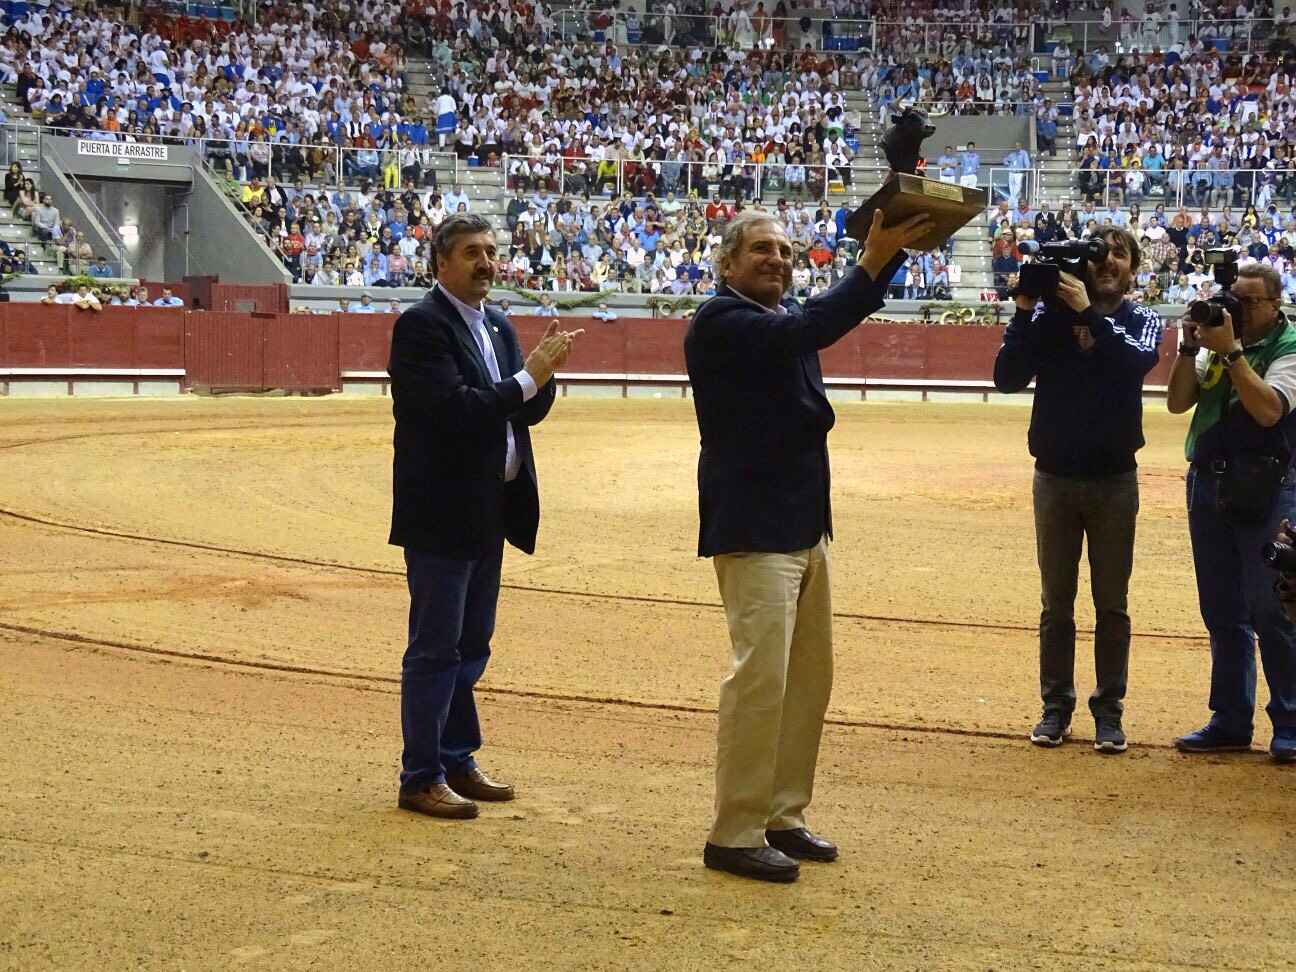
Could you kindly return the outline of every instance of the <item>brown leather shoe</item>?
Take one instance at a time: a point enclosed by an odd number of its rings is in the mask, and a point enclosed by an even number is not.
[[[471,819],[478,816],[478,806],[471,800],[465,798],[443,783],[434,785],[419,790],[403,791],[398,796],[398,806],[403,809],[435,817],[450,819]]]
[[[455,792],[475,800],[490,801],[508,801],[514,799],[515,793],[512,785],[494,782],[477,768],[472,768],[463,774],[454,777],[448,776],[446,782]]]

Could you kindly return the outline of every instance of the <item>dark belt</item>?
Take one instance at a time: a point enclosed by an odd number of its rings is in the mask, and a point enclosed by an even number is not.
[[[1218,475],[1223,475],[1228,467],[1227,459],[1215,459],[1207,461],[1190,463],[1192,469],[1208,472]],[[1296,464],[1288,467],[1282,479],[1282,484],[1288,484],[1292,482],[1296,471]]]

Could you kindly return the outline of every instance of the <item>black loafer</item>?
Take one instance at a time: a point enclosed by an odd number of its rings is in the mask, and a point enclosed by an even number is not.
[[[788,830],[767,830],[765,835],[769,845],[788,857],[819,862],[831,862],[837,860],[838,848],[833,842],[818,837],[804,827]]]
[[[739,876],[764,881],[785,883],[795,881],[799,873],[799,864],[773,847],[747,847],[735,848],[723,847],[707,842],[704,849],[704,864],[709,868],[723,871]]]

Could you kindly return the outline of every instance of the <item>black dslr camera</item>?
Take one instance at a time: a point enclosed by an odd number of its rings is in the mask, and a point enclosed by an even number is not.
[[[1221,288],[1221,292],[1206,299],[1189,302],[1186,312],[1187,318],[1198,326],[1214,327],[1223,324],[1223,312],[1227,312],[1231,318],[1235,333],[1240,337],[1242,330],[1242,324],[1239,301],[1231,294],[1231,288],[1238,276],[1238,252],[1235,248],[1222,247],[1208,249],[1203,252],[1205,263],[1211,268],[1216,282]]]
[[[1296,532],[1288,522],[1284,520],[1281,531],[1287,540],[1276,540],[1265,545],[1261,553],[1262,560],[1268,566],[1278,572],[1274,585],[1274,590],[1282,609],[1288,620],[1296,621],[1296,545]]]
[[[1044,244],[1033,241],[1025,241],[1018,246],[1024,255],[1033,256],[1032,261],[1021,266],[1014,296],[1020,295],[1036,299],[1056,298],[1061,271],[1084,280],[1086,266],[1091,262],[1101,262],[1107,258],[1109,248],[1106,240],[1095,238],[1090,240],[1062,241]]]
[[[1287,538],[1286,542],[1276,540],[1268,543],[1262,548],[1261,557],[1264,563],[1273,569],[1286,573],[1296,573],[1296,533],[1290,525],[1284,525],[1282,532]]]

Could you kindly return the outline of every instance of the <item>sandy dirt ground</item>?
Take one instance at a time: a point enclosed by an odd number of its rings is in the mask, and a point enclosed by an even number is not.
[[[710,807],[715,693],[727,666],[727,642],[710,564],[694,557],[696,431],[687,401],[562,400],[536,435],[544,512],[538,556],[508,555],[494,657],[483,683],[484,767],[519,786],[519,798],[464,824],[426,820],[394,809],[399,740],[396,690],[406,601],[399,552],[385,545],[390,455],[389,406],[370,400],[190,399],[152,402],[0,401],[0,954],[0,967],[26,969],[393,968],[430,962],[450,969],[1296,969],[1290,902],[1296,887],[1296,775],[1268,762],[1263,712],[1252,755],[1191,760],[1168,748],[1171,737],[1204,721],[1209,657],[1197,609],[1183,510],[1182,420],[1149,408],[1132,607],[1135,631],[1126,724],[1133,744],[1125,757],[1097,757],[1082,705],[1075,744],[1046,753],[1024,741],[1038,712],[1034,629],[1038,608],[1023,407],[840,404],[833,438],[837,676],[811,824],[843,846],[838,864],[805,866],[797,885],[770,888],[704,870],[699,859]],[[1081,693],[1091,686],[1092,657],[1083,634],[1077,664]],[[1092,625],[1082,582],[1079,622]]]

